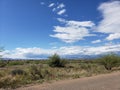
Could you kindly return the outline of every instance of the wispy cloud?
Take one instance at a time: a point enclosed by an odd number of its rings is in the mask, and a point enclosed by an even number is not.
[[[58,21],[63,23],[67,25],[65,26],[72,26],[85,27],[92,27],[96,25],[91,21],[78,21],[72,20],[68,21],[64,19],[60,18],[57,18]]]
[[[62,15],[66,13],[66,11],[65,4],[61,3],[51,3],[47,6],[50,8],[51,8],[52,12],[54,12],[58,15]]]
[[[56,8],[53,8],[52,11],[55,12],[56,10]]]
[[[52,7],[56,4],[55,3],[51,3],[51,5],[50,3],[48,7]]]
[[[59,15],[61,15],[65,13],[66,11],[66,9],[63,9],[58,12],[56,13]]]
[[[120,33],[112,33],[114,34],[111,34],[105,39],[108,40],[120,39]]]
[[[94,23],[90,21],[74,21],[72,20],[68,21],[64,19],[58,18],[58,21],[62,23],[64,23],[65,26],[54,26],[54,30],[53,31],[57,34],[51,35],[49,36],[56,38],[57,38],[67,43],[71,43],[76,42],[80,40],[83,40],[84,37],[93,36],[94,36],[94,34],[90,34],[88,27],[91,28],[94,26]]]
[[[61,9],[65,7],[66,6],[62,3],[58,5],[57,8],[57,9]]]
[[[113,0],[115,1],[106,2],[101,4],[98,8],[98,11],[99,9],[102,13],[103,18],[102,21],[100,21],[99,25],[97,27],[97,31],[100,32],[109,34],[109,36],[105,39],[108,40],[120,39],[120,1]]]
[[[94,43],[92,44],[99,43],[101,42],[101,40],[96,40],[91,42]]]
[[[45,2],[40,2],[41,5],[45,5]]]

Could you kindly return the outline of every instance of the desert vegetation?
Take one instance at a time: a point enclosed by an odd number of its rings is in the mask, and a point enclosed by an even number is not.
[[[109,70],[113,70],[111,69],[120,65],[120,57],[115,54],[108,54],[103,56],[102,56],[99,61],[101,62],[99,63],[105,67],[105,69]]]
[[[54,67],[65,67],[66,63],[67,65],[67,60],[63,59],[61,59],[59,55],[55,54],[53,56],[49,57],[49,64],[48,62],[49,66]]]
[[[54,54],[47,60],[2,60],[1,58],[0,63],[0,88],[8,89],[9,88],[16,88],[25,85],[30,84],[34,84],[39,83],[50,82],[65,79],[72,79],[84,77],[87,77],[100,74],[113,72],[114,71],[119,71],[120,69],[120,58],[118,55],[112,54],[108,54],[92,60],[70,60],[61,58],[59,55],[55,54]]]

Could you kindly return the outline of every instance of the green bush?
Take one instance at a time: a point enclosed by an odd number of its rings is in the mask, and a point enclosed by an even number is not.
[[[55,54],[50,57],[49,58],[49,64],[48,62],[49,66],[54,67],[66,67],[64,66],[68,63],[67,62],[66,60],[61,60],[60,56],[56,54]]]
[[[49,64],[48,62],[49,66],[54,67],[60,67],[60,60],[61,60],[59,56],[60,55],[54,54],[53,56],[49,57]]]
[[[109,55],[105,55],[100,58],[100,64],[104,66],[106,70],[110,70],[114,67],[118,66],[119,62],[119,57],[117,55],[113,54],[107,54]]]

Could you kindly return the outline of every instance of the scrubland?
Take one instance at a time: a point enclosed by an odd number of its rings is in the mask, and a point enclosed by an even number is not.
[[[95,59],[89,60],[74,60],[63,59],[58,56],[60,55],[55,54],[52,56],[47,60],[0,60],[0,88],[7,89],[11,88],[15,88],[23,86],[30,84],[40,84],[46,82],[50,83],[50,82],[59,80],[70,79],[80,78],[84,77],[88,77],[100,74],[108,73],[120,70],[120,58],[118,55],[112,54],[105,55]]]

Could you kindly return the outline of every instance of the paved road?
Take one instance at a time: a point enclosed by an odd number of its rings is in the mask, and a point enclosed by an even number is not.
[[[120,90],[120,72],[114,72],[114,73],[102,75],[99,75],[97,76],[84,78],[71,80],[59,81],[55,83],[49,84],[37,85],[23,88],[15,89],[18,90]]]

